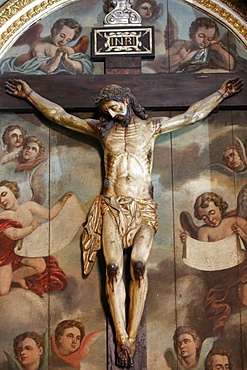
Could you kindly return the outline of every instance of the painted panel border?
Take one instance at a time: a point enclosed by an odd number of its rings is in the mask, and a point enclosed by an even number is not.
[[[9,0],[0,9],[0,59],[4,54],[14,43],[22,32],[23,32],[38,20],[42,18],[55,10],[75,1],[67,0]],[[247,47],[247,24],[241,15],[224,3],[218,0],[181,0],[187,3],[210,15],[220,21],[230,30],[231,30],[245,47]]]

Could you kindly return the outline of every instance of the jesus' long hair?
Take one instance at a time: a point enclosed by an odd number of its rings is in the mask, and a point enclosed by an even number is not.
[[[107,113],[103,108],[104,103],[111,100],[118,101],[122,101],[122,102],[126,99],[128,99],[131,107],[133,111],[136,115],[137,116],[144,120],[149,116],[145,113],[145,108],[141,106],[138,102],[136,98],[131,92],[132,91],[128,88],[122,87],[116,84],[107,85],[107,86],[101,90],[99,96],[95,99],[95,103],[100,112],[104,117],[108,116]]]

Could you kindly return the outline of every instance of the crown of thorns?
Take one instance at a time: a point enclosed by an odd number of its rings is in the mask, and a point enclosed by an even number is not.
[[[101,101],[118,100],[122,100],[127,94],[131,93],[131,90],[128,88],[124,88],[118,85],[109,85],[105,87],[107,88],[102,89],[98,97],[94,99],[95,104],[97,104]]]

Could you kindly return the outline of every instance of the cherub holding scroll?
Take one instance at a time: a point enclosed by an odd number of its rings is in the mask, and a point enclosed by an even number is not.
[[[44,207],[33,201],[27,201],[20,204],[18,201],[20,194],[17,183],[10,181],[4,180],[0,182],[0,206],[3,210],[0,214],[0,242],[1,246],[0,257],[0,295],[5,295],[9,293],[12,282],[17,283],[24,289],[29,289],[42,297],[44,293],[53,290],[59,291],[64,290],[67,285],[67,277],[60,268],[56,259],[52,255],[46,258],[40,257],[22,257],[17,255],[14,250],[16,242],[26,237],[32,233],[41,225],[40,219],[51,220],[57,216],[73,193],[67,193],[50,209]]]
[[[246,203],[244,195],[247,190],[245,185],[241,190],[238,196],[238,206],[237,210],[227,212],[228,204],[221,196],[213,192],[206,192],[197,197],[194,206],[194,215],[197,219],[205,221],[203,225],[199,227],[196,226],[188,212],[182,212],[179,219],[184,230],[179,234],[184,247],[189,248],[186,244],[189,236],[201,242],[207,242],[199,246],[202,250],[202,259],[208,248],[213,247],[212,262],[208,261],[208,268],[198,268],[205,271],[210,271],[208,276],[210,281],[210,288],[205,301],[205,310],[208,317],[212,322],[213,326],[214,335],[222,338],[224,335],[224,326],[231,314],[231,307],[229,302],[232,302],[232,298],[238,291],[238,297],[243,305],[247,307],[247,271],[246,252],[241,250],[239,256],[244,256],[236,260],[235,266],[229,267],[229,261],[227,257],[228,247],[238,248],[239,238],[246,242],[247,240],[247,221],[243,216],[246,209]],[[222,262],[221,266],[215,262],[217,250],[217,242],[224,240],[225,247],[219,261]],[[237,236],[235,246],[228,243],[229,238],[235,233]],[[185,263],[188,256],[186,248],[184,251],[184,259]],[[222,266],[225,262],[225,268]]]

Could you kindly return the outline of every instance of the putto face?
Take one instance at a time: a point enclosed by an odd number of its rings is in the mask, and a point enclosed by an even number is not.
[[[224,158],[226,165],[226,166],[234,171],[240,171],[245,168],[245,166],[236,149],[232,148],[229,149],[224,152],[223,160]]]
[[[217,355],[217,354],[212,357],[212,370],[229,370],[229,363],[228,356],[224,355]]]
[[[17,351],[18,351],[17,359],[24,369],[28,369],[30,368],[39,370],[38,369],[40,361],[40,358],[43,352],[43,348],[42,347],[38,347],[36,343],[33,339],[29,338],[25,338],[23,341],[19,342]]]
[[[1,186],[0,189],[0,207],[4,209],[5,210],[11,210],[16,208],[17,201],[13,193],[9,188],[5,186]]]
[[[178,338],[177,346],[178,346],[177,350],[179,355],[183,358],[192,357],[192,356],[196,356],[196,351],[198,347],[198,343],[193,339],[192,335],[191,335],[187,333],[185,334],[181,334]]]
[[[70,354],[78,350],[82,339],[80,330],[76,327],[72,327],[70,328],[66,328],[61,336],[58,337],[59,346],[59,350],[61,354],[66,355]]]
[[[57,33],[54,32],[54,33],[51,37],[53,44],[58,47],[62,47],[66,45],[73,40],[73,38],[75,34],[74,30],[64,25],[62,29],[57,31]]]
[[[33,142],[29,142],[25,147],[22,152],[22,156],[24,160],[26,163],[30,163],[34,161],[39,155],[40,151],[39,145],[37,143]]]
[[[204,208],[199,207],[198,212],[199,215],[206,225],[213,227],[215,227],[219,226],[222,220],[222,213],[220,207],[216,206],[213,201],[210,201],[208,207]]]
[[[8,149],[9,151],[13,150],[22,146],[23,144],[23,135],[20,129],[17,128],[9,132],[8,145],[7,143]]]
[[[201,49],[207,47],[211,44],[214,39],[215,32],[215,28],[211,28],[199,27],[194,36],[193,40],[197,46],[197,47]]]
[[[150,3],[149,2],[146,2],[142,3],[138,9],[139,14],[140,14],[143,19],[148,19],[152,16],[153,12],[153,9]]]

